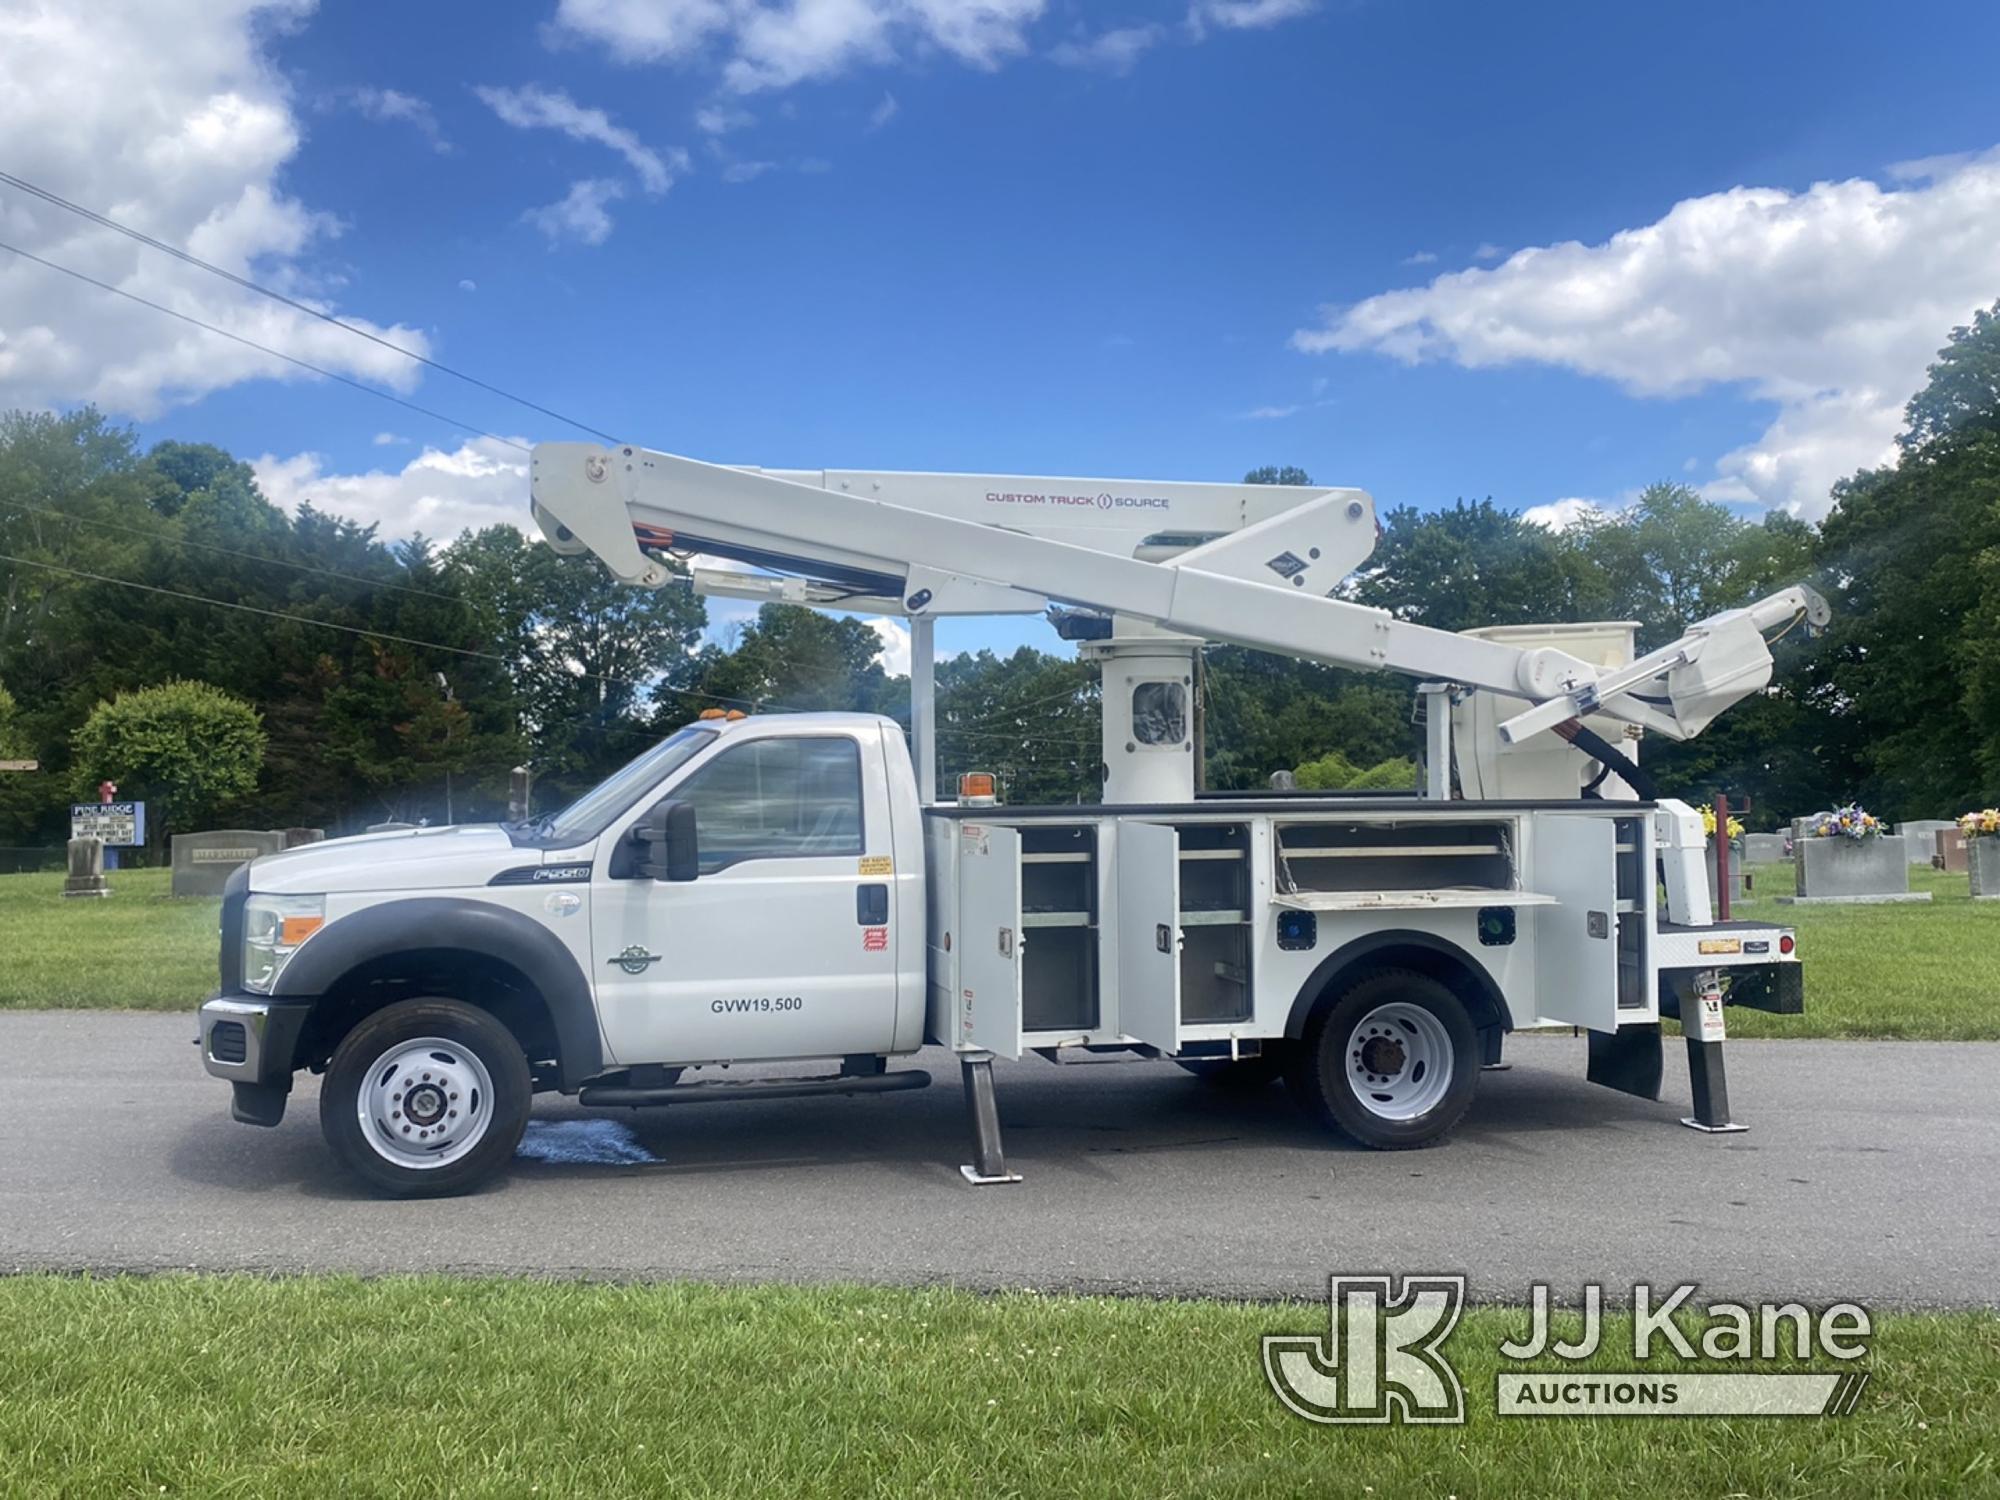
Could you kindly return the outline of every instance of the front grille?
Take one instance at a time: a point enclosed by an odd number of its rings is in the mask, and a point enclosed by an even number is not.
[[[220,1021],[211,1028],[209,1040],[209,1054],[214,1061],[227,1064],[241,1064],[247,1059],[247,1035],[244,1023],[237,1021]]]

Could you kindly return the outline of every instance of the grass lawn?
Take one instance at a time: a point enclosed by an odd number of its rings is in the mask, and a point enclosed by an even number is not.
[[[109,900],[63,900],[61,872],[0,875],[0,1008],[123,1008],[157,1010],[190,1009],[217,986],[219,899],[169,898],[170,871],[163,868],[110,872],[113,895]]]
[[[1807,1013],[1800,1017],[1777,1017],[1735,1008],[1728,1015],[1732,1036],[1932,1039],[2000,1039],[2000,983],[1995,982],[1992,955],[2000,949],[2000,903],[1972,903],[1965,877],[1912,868],[1912,889],[1933,891],[1931,904],[1801,908],[1776,904],[1777,889],[1791,890],[1789,866],[1756,866],[1758,897],[1738,904],[1736,914],[1795,926],[1806,967]],[[133,870],[113,874],[114,897],[107,901],[63,901],[60,874],[0,875],[0,1009],[58,1007],[170,1009],[189,1008],[216,985],[217,901],[170,899],[166,870]]]
[[[1854,1415],[1836,1419],[1495,1419],[1497,1343],[1526,1329],[1525,1314],[1500,1308],[1468,1311],[1445,1348],[1465,1384],[1470,1425],[1440,1428],[1319,1427],[1284,1412],[1260,1374],[1259,1334],[1324,1331],[1326,1309],[830,1288],[639,1286],[514,1281],[190,1278],[92,1280],[33,1276],[0,1280],[0,1344],[9,1354],[0,1421],[0,1494],[347,1495],[400,1493],[531,1495],[1053,1494],[1455,1496],[1905,1496],[1999,1492],[2000,1317],[1975,1313],[1878,1317],[1869,1384]],[[1609,1327],[1599,1368],[1632,1368],[1629,1332]]]

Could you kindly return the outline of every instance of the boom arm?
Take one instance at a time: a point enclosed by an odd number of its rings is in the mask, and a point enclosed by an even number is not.
[[[1568,718],[1599,710],[1680,739],[1699,732],[1718,712],[1769,681],[1771,660],[1761,629],[1800,614],[1824,618],[1825,604],[1801,586],[1703,622],[1680,640],[1628,668],[1605,673],[1563,652],[1487,641],[1399,621],[1386,612],[1333,597],[1340,582],[1374,550],[1373,502],[1361,490],[1280,490],[1290,508],[1253,519],[1239,487],[937,475],[823,476],[820,486],[777,474],[719,466],[645,449],[542,443],[531,461],[535,518],[558,551],[594,553],[623,582],[659,587],[673,574],[653,553],[680,551],[729,557],[820,584],[811,602],[864,610],[885,608],[909,615],[1040,612],[1051,601],[1132,617],[1184,634],[1351,667],[1392,670],[1526,699],[1536,706],[1501,727],[1511,741]],[[1012,527],[1022,487],[1086,509],[1152,508],[1163,540],[1173,540],[1175,499],[1209,520],[1197,533],[1211,538],[1153,561],[1130,553],[1131,528],[1079,541]],[[976,519],[966,497],[983,491],[998,519]]]

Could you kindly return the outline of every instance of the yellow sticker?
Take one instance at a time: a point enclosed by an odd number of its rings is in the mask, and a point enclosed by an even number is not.
[[[859,873],[863,876],[871,876],[888,875],[893,873],[893,862],[891,857],[886,855],[862,856],[859,861]]]
[[[1704,955],[1719,954],[1737,954],[1742,952],[1742,940],[1732,938],[1730,939],[1701,939],[1698,944],[1699,953]]]

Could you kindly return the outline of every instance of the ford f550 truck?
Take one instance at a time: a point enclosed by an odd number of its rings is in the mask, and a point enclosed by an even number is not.
[[[1684,1020],[1700,1128],[1731,1129],[1722,1074],[1722,1003],[1799,1010],[1801,970],[1789,929],[1711,920],[1699,816],[1653,792],[1634,760],[1641,730],[1690,735],[1770,674],[1762,632],[1824,608],[1800,588],[1705,622],[1670,647],[1634,659],[1628,623],[1443,634],[1338,599],[1338,583],[1373,544],[1373,504],[1361,491],[724,469],[641,450],[546,444],[534,457],[536,513],[551,541],[641,585],[668,582],[667,555],[693,555],[705,591],[902,614],[913,622],[913,759],[901,725],[871,714],[714,715],[680,729],[562,811],[511,825],[417,829],[332,841],[258,859],[233,876],[222,903],[222,989],[201,1006],[198,1038],[207,1071],[231,1082],[237,1120],[277,1125],[298,1072],[320,1073],[320,1124],[335,1155],[380,1191],[409,1195],[462,1191],[508,1163],[540,1090],[614,1107],[896,1091],[930,1081],[891,1062],[929,1043],[953,1050],[970,1107],[972,1183],[1009,1181],[990,1069],[994,1057],[1110,1052],[1166,1060],[1221,1084],[1285,1084],[1326,1125],[1371,1148],[1424,1146],[1451,1129],[1512,1030],[1554,1023],[1588,1030],[1592,1080],[1657,1098],[1663,1071],[1662,1018]],[[1422,675],[1424,784],[1415,796],[1198,796],[1193,787],[1192,661],[1203,639],[1227,639]],[[950,802],[934,797],[928,627],[937,613],[1048,609],[1104,670],[1103,803],[1004,807],[977,776]],[[726,1064],[827,1061],[827,1069],[740,1080],[709,1074]],[[1022,518],[1030,496],[1085,498]]]

